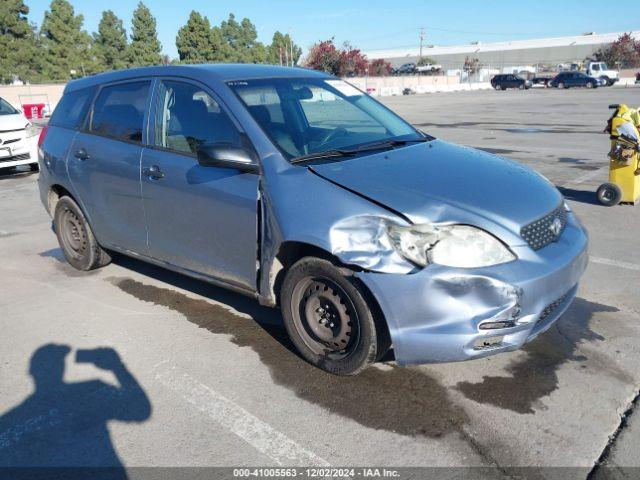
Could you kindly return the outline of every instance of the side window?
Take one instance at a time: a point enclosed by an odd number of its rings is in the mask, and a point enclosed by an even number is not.
[[[155,145],[184,153],[195,154],[199,146],[203,144],[227,143],[240,146],[240,134],[231,120],[214,99],[200,88],[192,84],[170,81],[163,81],[160,85],[158,98],[155,134]]]
[[[80,126],[85,117],[86,113],[95,91],[95,87],[91,87],[67,93],[65,93],[52,114],[49,124],[53,126],[74,129]]]
[[[125,83],[104,87],[100,92],[94,104],[91,124],[89,130],[95,133],[121,140],[142,143],[142,137],[144,116],[150,84],[149,80]]]

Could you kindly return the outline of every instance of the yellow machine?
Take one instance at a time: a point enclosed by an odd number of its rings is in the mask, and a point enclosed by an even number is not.
[[[614,206],[621,202],[635,204],[640,198],[640,169],[639,163],[640,141],[640,113],[638,109],[633,109],[623,104],[610,106],[614,111],[607,124],[605,132],[610,134],[611,144],[611,149],[609,153],[610,164],[609,177],[609,183],[602,184],[597,191],[598,200],[605,206]]]

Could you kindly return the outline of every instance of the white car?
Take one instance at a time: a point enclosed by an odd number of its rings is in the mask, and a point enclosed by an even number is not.
[[[419,73],[425,73],[434,72],[438,71],[442,69],[442,65],[436,64],[426,64],[424,65],[420,65],[416,67],[416,71]]]
[[[39,128],[31,124],[21,112],[4,99],[0,97],[0,169],[24,165],[30,165],[32,170],[37,170],[38,163],[37,148],[38,136],[40,132]]]

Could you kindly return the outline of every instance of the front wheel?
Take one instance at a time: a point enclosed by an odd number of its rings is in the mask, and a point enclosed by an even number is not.
[[[106,265],[111,262],[111,257],[98,243],[83,213],[74,200],[67,196],[62,196],[56,204],[54,216],[54,227],[60,246],[67,261],[76,269],[84,271],[92,270]]]
[[[617,205],[621,200],[622,196],[622,192],[619,186],[615,184],[611,183],[604,183],[598,188],[597,193],[597,197],[599,202],[603,205],[608,207]]]
[[[385,328],[366,300],[368,295],[360,285],[329,261],[313,257],[305,257],[293,265],[287,273],[282,286],[280,298],[284,323],[291,340],[303,358],[312,364],[330,373],[340,375],[355,375],[379,358],[388,350],[389,346]]]
[[[566,88],[564,83],[562,82],[561,82],[557,84],[557,88],[559,89],[563,89]]]
[[[589,89],[591,89],[595,87],[594,83],[592,82],[588,82],[586,86]]]
[[[525,90],[525,86],[524,84],[520,84],[518,88],[520,89],[518,90]]]
[[[499,91],[503,90],[502,89],[500,85],[495,85],[495,90]]]

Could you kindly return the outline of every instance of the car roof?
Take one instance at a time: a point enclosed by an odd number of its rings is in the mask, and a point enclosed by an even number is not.
[[[259,64],[195,64],[189,65],[154,66],[108,72],[82,78],[68,83],[65,91],[72,91],[97,85],[142,77],[157,76],[181,76],[204,81],[211,78],[224,82],[232,80],[242,80],[264,78],[299,78],[303,77],[316,78],[333,78],[332,76],[322,72],[300,67],[288,67]]]

